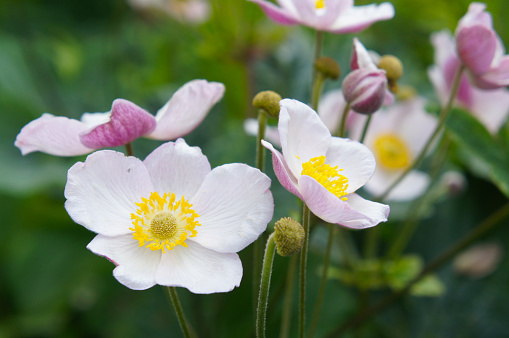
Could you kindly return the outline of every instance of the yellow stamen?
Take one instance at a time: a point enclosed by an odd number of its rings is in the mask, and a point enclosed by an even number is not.
[[[379,163],[388,169],[403,169],[409,165],[411,157],[411,153],[405,141],[396,135],[387,133],[389,134],[383,134],[377,137],[374,143],[374,152]]]
[[[322,9],[326,8],[325,7],[325,0],[315,0],[315,5],[317,10]]]
[[[144,246],[153,250],[170,250],[179,245],[187,247],[186,238],[197,236],[196,226],[200,226],[199,222],[194,219],[200,216],[192,209],[192,205],[182,196],[180,200],[176,201],[176,197],[174,193],[165,193],[162,198],[157,192],[153,192],[148,199],[143,197],[141,203],[135,203],[138,207],[135,213],[131,213],[132,224],[135,226],[129,229],[133,231],[133,238],[138,241],[140,247]]]
[[[312,177],[328,190],[342,200],[346,201],[348,197],[344,197],[347,193],[346,191],[348,187],[348,178],[339,173],[344,169],[339,169],[337,165],[333,167],[328,164],[325,164],[325,156],[320,156],[310,159],[309,161],[302,164],[303,169],[301,173],[302,175],[306,175]]]

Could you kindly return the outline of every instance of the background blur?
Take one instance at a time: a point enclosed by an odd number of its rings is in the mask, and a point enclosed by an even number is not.
[[[186,137],[187,144],[201,147],[213,166],[231,162],[242,162],[254,165],[255,138],[245,135],[242,125],[245,117],[254,116],[250,101],[257,91],[270,89],[290,98],[308,102],[314,32],[302,27],[280,27],[268,20],[257,6],[244,0],[210,0],[211,17],[202,24],[190,24],[157,10],[134,8],[122,0],[69,1],[65,0],[0,0],[0,337],[99,337],[182,336],[176,318],[162,288],[156,287],[146,291],[131,291],[112,278],[113,264],[84,248],[95,235],[71,221],[63,206],[66,172],[79,158],[60,158],[36,152],[23,157],[13,144],[17,134],[23,126],[45,112],[75,118],[86,112],[107,112],[115,98],[125,98],[155,113],[182,84],[197,78],[223,82],[226,87],[225,95],[199,128]],[[447,289],[440,297],[409,297],[387,310],[358,334],[368,337],[502,337],[509,333],[509,260],[505,254],[496,271],[478,280],[457,274],[449,264],[437,273]],[[367,48],[401,57],[405,66],[404,83],[417,87],[421,94],[437,102],[425,71],[433,62],[433,51],[429,39],[430,33],[446,28],[454,30],[459,18],[467,12],[469,0],[394,0],[395,19],[378,23],[357,35]],[[408,252],[416,253],[427,261],[499,207],[506,199],[495,186],[477,176],[458,159],[453,165],[464,170],[468,180],[468,190],[455,198],[437,204],[420,226]],[[251,253],[249,248],[241,253],[245,271],[241,287],[228,294],[194,295],[181,288],[179,293],[189,319],[202,337],[248,337],[254,334],[251,291]],[[356,310],[355,292],[337,281],[330,280],[318,333],[322,335],[334,328]],[[289,259],[276,257],[271,292],[268,327],[269,337],[278,335],[283,284]],[[347,73],[353,35],[326,35],[324,53],[338,61]],[[486,1],[498,34],[509,46],[509,1]],[[272,186],[276,204],[275,219],[299,212],[295,199],[274,180]],[[312,235],[310,266],[319,266],[324,235],[319,225]],[[486,240],[505,247],[509,237],[508,225],[497,228]],[[137,140],[134,145],[135,154],[143,158],[160,143],[150,140]],[[310,270],[309,304],[313,306],[319,278]],[[387,237],[398,231],[396,221],[383,224],[383,236]],[[327,88],[338,88],[341,81],[327,83]],[[356,6],[374,2],[357,0]],[[274,177],[268,161],[268,174]],[[509,132],[507,124],[501,133]]]

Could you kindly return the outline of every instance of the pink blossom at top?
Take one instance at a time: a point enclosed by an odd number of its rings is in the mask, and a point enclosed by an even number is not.
[[[485,12],[486,4],[475,2],[470,4],[468,11],[465,15],[459,22],[455,33],[457,41],[457,49],[459,57],[464,65],[468,68],[471,78],[475,86],[482,89],[494,89],[509,86],[509,55],[505,55],[505,49],[501,40],[493,28],[491,13]]]
[[[285,99],[280,102],[281,107],[278,126],[282,149],[282,154],[269,143],[262,139],[262,144],[272,152],[272,157],[274,170],[280,182],[287,190],[301,199],[316,216],[328,222],[338,224],[349,228],[360,229],[371,227],[387,220],[389,212],[389,206],[363,199],[355,192],[368,181],[373,174],[376,165],[374,156],[367,147],[358,142],[343,138],[333,137],[315,112],[308,106],[296,100]]]
[[[159,10],[182,22],[193,24],[199,24],[208,20],[211,13],[211,7],[208,0],[128,0],[129,4],[134,8],[139,9],[152,9]]]
[[[198,126],[203,120],[209,111],[222,97],[224,93],[224,85],[216,82],[208,82],[204,80],[193,80],[182,86],[162,108],[154,116],[133,103],[123,99],[114,100],[110,113],[86,113],[82,116],[80,121],[63,117],[58,117],[47,113],[23,127],[16,139],[15,146],[19,148],[23,155],[36,151],[42,152],[57,156],[75,156],[89,153],[99,148],[120,146],[131,142],[142,136],[158,140],[172,140],[186,135]]]
[[[366,28],[375,22],[390,19],[394,16],[394,8],[391,4],[386,2],[379,5],[374,4],[363,6],[354,6],[354,0],[277,0],[279,7],[271,2],[264,0],[249,0],[259,5],[266,15],[274,21],[283,25],[302,25],[328,32],[342,34],[358,32]]]
[[[461,78],[458,92],[455,100],[455,104],[467,110],[477,117],[482,124],[492,133],[497,132],[506,120],[509,113],[509,90],[504,88],[489,90],[482,90],[475,87],[469,82],[470,77],[465,74]],[[457,54],[455,41],[453,35],[448,31],[445,30],[432,35],[431,40],[435,50],[435,64],[428,70],[428,74],[437,94],[437,95],[443,107],[449,98],[451,93],[454,77],[460,66],[461,62]]]

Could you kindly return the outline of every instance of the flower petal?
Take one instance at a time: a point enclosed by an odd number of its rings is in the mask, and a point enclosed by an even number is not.
[[[157,271],[156,280],[157,284],[168,286],[185,287],[190,291],[197,294],[207,294],[221,292],[228,292],[239,286],[242,276],[243,271],[241,261],[237,254],[233,253],[221,253],[211,250],[191,241],[187,241],[188,247],[178,246],[172,250],[162,255],[161,263]]]
[[[88,129],[87,125],[79,121],[73,119],[69,119],[65,117],[57,117],[50,114],[44,114],[39,118],[32,121],[25,126],[16,137],[15,146],[19,148],[23,155],[36,151],[40,151],[51,155],[60,156],[75,156],[90,153],[94,149],[84,146],[81,142],[79,138],[80,133]]]
[[[248,0],[260,6],[260,7],[265,13],[268,17],[277,23],[284,25],[292,25],[300,23],[298,20],[291,12],[284,8],[280,8],[271,3],[267,1],[261,0]]]
[[[156,272],[161,260],[161,251],[154,251],[144,247],[139,247],[138,242],[133,237],[131,233],[126,235],[110,237],[108,236],[98,235],[88,244],[87,248],[95,254],[106,257],[117,266],[113,271],[114,277],[122,284],[133,290],[144,290],[156,285]]]
[[[371,57],[369,53],[362,43],[357,38],[353,38],[353,50],[351,59],[350,64],[351,69],[354,70],[359,69],[363,69],[377,71],[379,70]]]
[[[169,142],[162,145],[155,149],[152,153],[148,155],[144,162],[156,191],[160,193],[171,192],[177,196],[177,199],[184,195],[188,199],[194,195],[202,183],[205,177],[211,170],[210,163],[199,147],[189,147],[183,139],[179,139],[175,142]]]
[[[277,127],[267,125],[265,131],[265,139],[276,146],[281,148],[281,143],[279,137],[279,133]],[[244,120],[244,131],[249,135],[254,136],[258,136],[258,131],[259,125],[257,119],[251,118],[247,118],[249,119]]]
[[[203,120],[210,110],[223,96],[225,89],[223,83],[213,82],[209,82],[205,80],[194,80],[183,85],[161,109],[156,114],[157,125],[154,131],[146,136],[150,138],[160,140],[173,140],[186,135],[196,128]]]
[[[505,88],[487,91],[474,88],[473,91],[473,101],[472,112],[486,127],[491,133],[496,133],[507,119],[509,112],[509,91]]]
[[[214,168],[206,178],[197,193],[190,201],[194,210],[201,216],[196,220],[202,225],[197,228],[198,235],[191,239],[207,248],[218,252],[229,253],[238,252],[257,239],[260,234],[264,232],[268,223],[272,219],[274,207],[273,199],[270,190],[270,179],[259,170],[243,164],[234,163]]]
[[[302,199],[302,197],[298,189],[298,185],[297,180],[293,175],[290,170],[287,166],[285,161],[283,155],[277,150],[269,143],[264,140],[260,141],[264,147],[268,149],[272,152],[272,156],[273,168],[276,175],[279,181],[283,187],[293,194]]]
[[[325,93],[320,101],[318,109],[318,114],[323,122],[332,134],[333,134],[338,130],[342,114],[346,105],[346,101],[345,100],[341,88],[336,90],[332,90]],[[350,113],[348,117],[351,117]]]
[[[344,169],[340,173],[348,178],[348,186],[347,193],[351,193],[354,192],[365,184],[370,178],[375,170],[376,162],[373,153],[364,145],[356,141],[344,138],[333,137],[326,155],[326,162],[339,167],[337,168]]]
[[[130,101],[122,99],[116,99],[112,105],[110,120],[106,123],[99,125],[80,135],[81,142],[88,147],[97,149],[107,147],[114,147],[124,145],[131,142],[140,137],[154,130],[156,122],[152,115]]]
[[[477,25],[470,27],[466,27],[459,30],[456,35],[458,52],[459,56],[464,64],[475,74],[482,74],[488,71],[495,55],[495,51],[497,47],[497,40],[496,35],[493,30],[487,28],[481,25]]]
[[[343,34],[359,32],[374,23],[378,21],[391,19],[394,15],[394,8],[392,4],[386,2],[379,5],[373,4],[371,5],[351,7],[343,12],[331,26],[326,30],[333,33]]]
[[[312,158],[325,155],[329,145],[331,137],[330,132],[320,119],[314,110],[305,104],[295,100],[285,99],[280,102],[281,107],[278,128],[282,147],[282,151],[287,166],[296,178],[300,177],[302,170],[302,163],[309,161]]]
[[[407,201],[412,200],[424,194],[428,187],[430,182],[429,175],[420,171],[412,170],[390,193],[387,197],[387,200],[392,201]],[[401,171],[389,171],[381,169],[376,171],[372,178],[364,187],[369,193],[378,196],[382,195],[393,182],[401,175]]]
[[[389,206],[371,201],[365,200],[356,194],[351,194],[347,195],[348,201],[343,201],[331,193],[313,178],[303,175],[299,180],[299,185],[306,204],[315,215],[327,222],[336,224],[355,229],[361,229],[371,227],[386,221],[389,213]]]
[[[149,197],[150,193],[154,190],[147,170],[141,161],[133,157],[127,157],[118,152],[106,150],[93,153],[87,157],[85,163],[79,162],[69,169],[64,194],[66,198],[65,207],[72,219],[77,223],[94,232],[109,236],[114,236],[129,233],[132,223],[130,214],[136,211],[136,202],[141,202],[141,197]]]

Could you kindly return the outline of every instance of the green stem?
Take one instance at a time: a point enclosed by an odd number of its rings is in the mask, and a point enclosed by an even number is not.
[[[363,143],[367,133],[367,131],[369,127],[373,114],[369,114],[364,126],[361,137],[359,141],[361,143]]]
[[[274,237],[274,232],[269,237],[266,246],[265,253],[263,261],[262,273],[261,277],[257,311],[256,330],[256,337],[258,338],[265,337],[266,317],[267,308],[269,291],[272,269],[273,261],[276,247]]]
[[[129,156],[134,156],[134,152],[133,150],[132,143],[129,143],[125,144],[126,155]]]
[[[314,58],[315,62],[318,58],[320,58],[322,54],[323,44],[323,31],[317,30],[316,29],[315,36],[315,45]]]
[[[379,229],[378,227],[373,227],[375,228],[368,229],[366,235],[366,240],[364,248],[364,257],[369,259],[370,258],[375,258],[378,247]]]
[[[264,172],[265,158],[265,147],[262,147],[261,140],[265,138],[265,132],[267,124],[267,114],[265,111],[260,109],[258,113],[258,131],[257,138],[256,157],[256,161],[255,165],[260,171]]]
[[[318,109],[318,104],[321,94],[324,82],[324,75],[319,72],[317,72],[315,76],[315,77],[312,89],[311,105],[313,109],[313,110],[317,111]]]
[[[461,77],[465,68],[462,65],[458,70],[453,81],[453,85],[449,99],[447,103],[441,111],[439,121],[436,128],[434,132],[422,150],[420,154],[410,167],[408,167],[398,178],[395,182],[388,187],[384,193],[377,198],[378,201],[382,201],[386,199],[389,194],[408,174],[412,170],[420,165],[426,156],[429,149],[435,140],[441,133],[445,125],[448,116],[451,109],[453,105],[454,100],[457,94]]]
[[[304,202],[303,207],[303,226],[305,233],[304,241],[302,250],[300,254],[300,274],[299,297],[299,338],[303,338],[305,334],[305,318],[306,302],[305,298],[306,294],[306,271],[307,257],[309,237],[310,217],[310,210]]]
[[[283,310],[280,333],[279,338],[287,338],[289,335],[291,319],[292,309],[292,297],[294,285],[294,278],[296,270],[297,262],[297,255],[293,255],[290,260],[289,266],[287,271],[284,301]]]
[[[337,135],[340,137],[345,137],[346,123],[347,119],[350,109],[350,105],[348,102],[345,106],[343,111],[341,120]]]
[[[314,337],[314,335],[319,318],[324,296],[327,282],[328,270],[330,262],[330,258],[332,249],[333,240],[335,236],[335,232],[336,226],[332,224],[329,224],[329,235],[324,258],[322,274],[317,298],[308,334],[308,337],[310,338]]]
[[[338,337],[349,330],[358,327],[368,319],[387,307],[403,296],[417,283],[430,273],[436,270],[461,251],[478,239],[486,234],[500,224],[502,220],[509,216],[509,203],[508,202],[464,236],[445,250],[436,258],[426,265],[419,275],[406,284],[404,288],[396,292],[389,294],[371,306],[359,312],[344,324],[337,328],[329,337]]]
[[[181,328],[184,336],[185,338],[189,338],[193,337],[191,334],[191,330],[189,325],[186,319],[184,314],[183,309],[179,300],[176,289],[175,287],[167,287],[169,297],[174,308]]]

